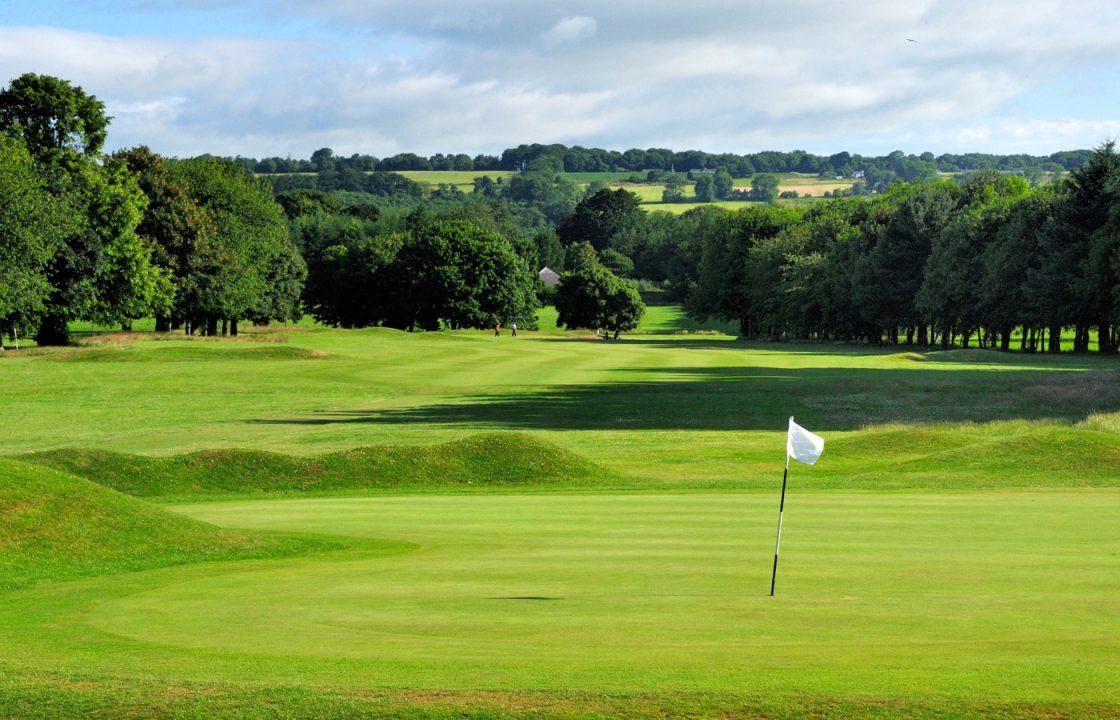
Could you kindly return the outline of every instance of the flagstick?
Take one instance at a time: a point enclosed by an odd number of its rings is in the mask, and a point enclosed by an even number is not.
[[[770,596],[774,596],[776,576],[780,546],[781,535],[784,506],[784,500],[790,460],[788,450],[786,456],[785,469],[783,475],[779,513],[779,519],[772,574],[772,578],[770,592]]]

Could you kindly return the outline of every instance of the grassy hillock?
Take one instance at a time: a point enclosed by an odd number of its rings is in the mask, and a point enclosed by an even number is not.
[[[585,486],[609,476],[605,471],[576,454],[521,433],[487,433],[441,444],[424,446],[371,446],[310,457],[249,450],[213,450],[168,457],[151,457],[100,450],[63,449],[22,456],[24,460],[61,470],[128,494],[143,497],[186,497],[217,494],[328,492],[392,488],[407,489],[503,486],[515,487],[548,486]]]
[[[136,570],[193,562],[273,556],[291,552],[303,547],[305,542],[276,537],[255,537],[228,530],[182,516],[89,481],[39,465],[0,458],[0,590],[22,587],[41,581]]]

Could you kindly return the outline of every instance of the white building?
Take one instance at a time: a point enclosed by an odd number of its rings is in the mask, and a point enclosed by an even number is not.
[[[547,267],[545,267],[540,270],[539,275],[541,281],[548,287],[554,287],[560,284],[561,278],[559,274]]]

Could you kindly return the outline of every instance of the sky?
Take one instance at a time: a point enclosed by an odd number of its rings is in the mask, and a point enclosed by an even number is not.
[[[490,153],[532,141],[614,149],[660,147],[727,152],[804,149],[815,153],[972,152],[1048,154],[1059,150],[1091,147],[1120,134],[1120,4],[1116,0],[1065,2],[945,0],[690,0],[549,1],[512,0],[0,0],[0,84],[27,71],[63,76],[104,101],[113,117],[108,149],[144,144],[166,155],[308,156],[319,147],[332,147],[337,154]]]

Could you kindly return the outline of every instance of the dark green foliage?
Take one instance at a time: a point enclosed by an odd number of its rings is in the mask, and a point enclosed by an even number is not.
[[[603,189],[587,197],[579,202],[570,216],[566,217],[559,225],[558,233],[562,243],[567,246],[582,242],[590,243],[597,251],[609,247],[615,237],[637,223],[642,217],[639,198],[634,194],[623,189],[614,191]]]
[[[697,176],[695,181],[694,190],[696,200],[700,202],[710,202],[716,199],[714,179],[710,174],[704,173]]]
[[[29,153],[18,141],[0,136],[0,347],[5,333],[18,335],[36,327],[39,319],[45,311],[51,288],[47,270],[49,261],[57,251],[65,233],[66,220],[61,203],[52,195],[46,192],[45,182],[36,171]]]
[[[526,328],[533,322],[536,307],[535,276],[506,239],[497,233],[484,230],[467,221],[435,221],[421,218],[403,243],[390,269],[393,284],[391,308],[385,324],[392,327],[432,330],[445,326],[452,328],[481,328],[516,322]]]
[[[770,174],[760,174],[753,177],[751,183],[751,195],[753,199],[771,203],[777,199],[779,192],[779,188],[780,182],[778,177]]]
[[[86,94],[81,88],[56,77],[27,73],[15,79],[0,93],[0,132],[20,139],[37,161],[47,164],[57,163],[65,154],[94,155],[99,153],[106,139],[108,122],[104,104],[94,96]]]
[[[570,328],[586,328],[604,331],[617,339],[621,332],[634,330],[645,311],[645,306],[635,286],[620,278],[600,263],[590,243],[579,243],[569,248],[567,263],[568,269],[556,293],[557,324]]]
[[[536,273],[503,235],[466,220],[439,219],[421,213],[410,216],[404,231],[390,231],[374,221],[322,214],[302,218],[293,226],[311,270],[304,297],[310,313],[322,322],[343,327],[382,325],[404,329],[478,328],[515,322],[528,329],[533,323],[536,305]]]
[[[713,194],[717,200],[725,200],[730,197],[733,189],[733,178],[726,168],[721,168],[713,175]]]
[[[266,184],[233,163],[212,158],[170,162],[171,178],[186,185],[191,196],[213,219],[215,233],[191,253],[188,272],[182,281],[175,313],[187,322],[189,332],[198,329],[213,335],[217,318],[234,323],[240,318],[251,318],[257,321],[297,319],[299,315],[299,297],[306,271],[303,261],[289,239],[283,212]]]
[[[276,193],[276,200],[284,210],[286,216],[291,219],[319,212],[339,212],[343,207],[343,203],[336,195],[320,190],[300,188]]]

